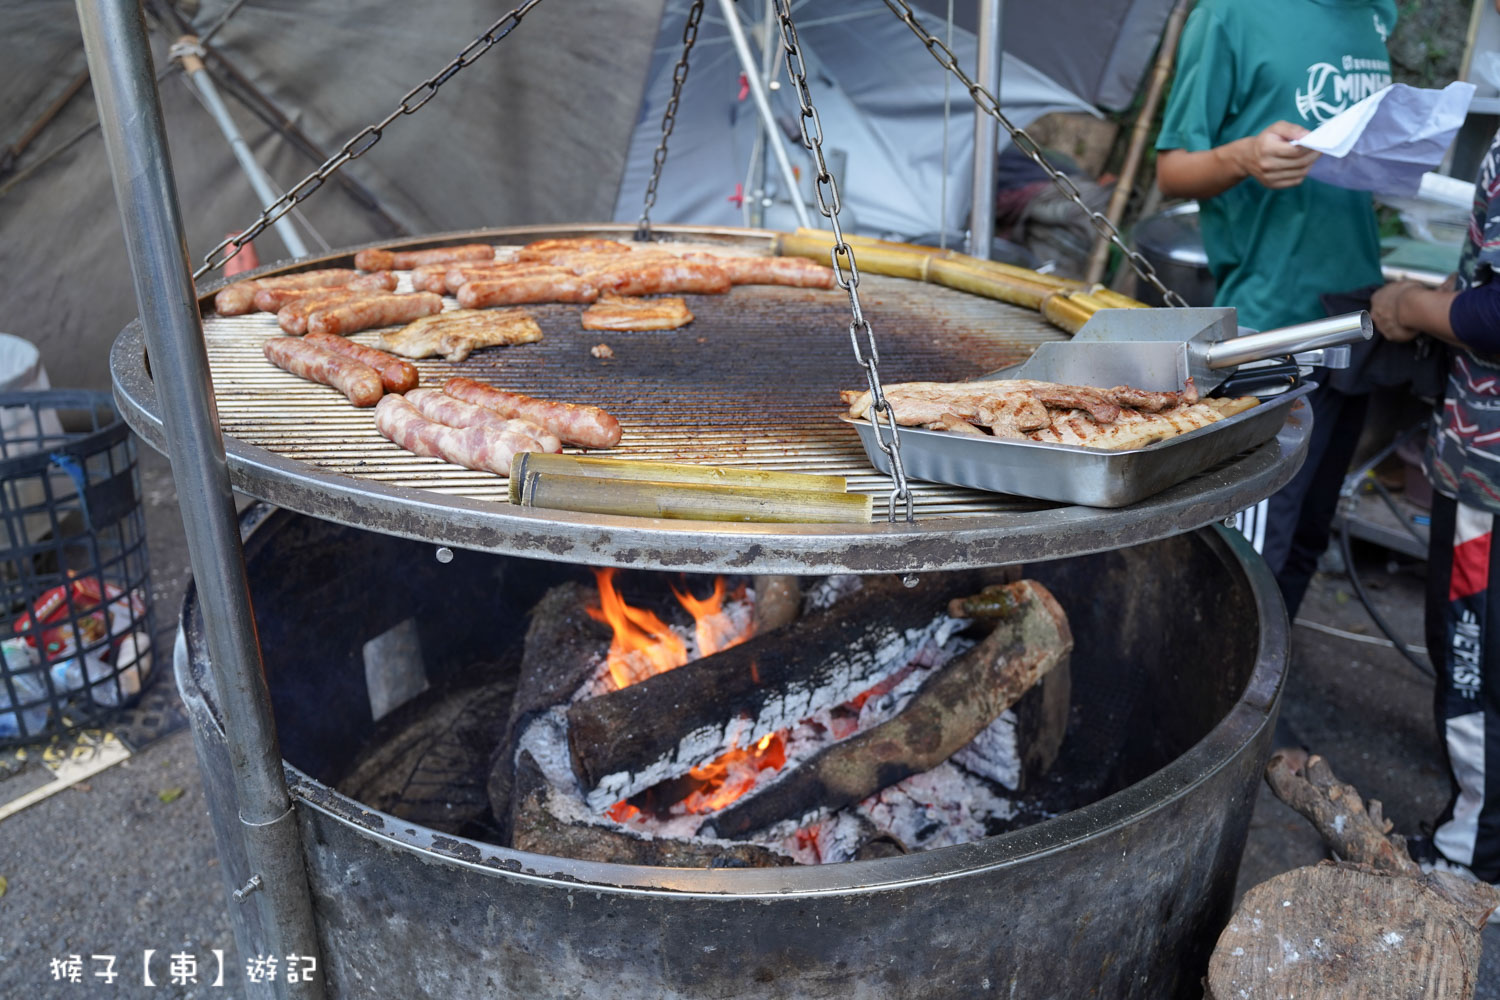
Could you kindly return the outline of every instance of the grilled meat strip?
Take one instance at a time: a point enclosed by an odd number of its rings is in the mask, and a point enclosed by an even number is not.
[[[618,444],[622,433],[618,420],[612,415],[597,407],[538,399],[498,389],[468,378],[454,377],[443,386],[447,394],[494,411],[505,417],[529,420],[546,428],[567,444],[589,448],[608,448]]]
[[[375,422],[380,433],[399,446],[418,455],[436,457],[466,468],[508,476],[514,454],[528,450],[533,442],[528,438],[482,426],[455,428],[428,419],[401,395],[387,395],[376,405]]]
[[[556,238],[535,241],[520,248],[516,255],[517,260],[558,264],[571,257],[581,254],[608,255],[632,253],[632,247],[613,240],[593,238]]]
[[[1146,413],[1130,410],[1123,411],[1115,422],[1107,426],[1101,425],[1079,410],[1060,412],[1055,416],[1051,427],[1028,434],[1028,439],[1039,442],[1074,445],[1107,450],[1124,450],[1138,448],[1206,426],[1224,418],[1214,408],[1199,404],[1188,404],[1166,412]]]
[[[376,370],[359,361],[330,351],[299,338],[278,337],[267,340],[263,347],[264,354],[273,364],[299,377],[338,389],[356,406],[365,407],[375,405],[384,394],[381,376]]]
[[[392,270],[410,270],[419,266],[447,261],[476,261],[494,259],[496,249],[490,244],[470,244],[461,246],[412,251],[394,252],[376,249],[360,250],[355,257],[355,266],[361,271]]]
[[[597,302],[583,311],[581,321],[583,328],[588,330],[633,331],[667,330],[676,329],[691,323],[694,317],[681,297],[669,297],[649,299],[611,295],[602,295]]]
[[[406,398],[428,419],[453,427],[486,427],[496,431],[522,436],[529,441],[530,446],[520,450],[554,453],[561,452],[562,442],[544,427],[527,420],[505,418],[490,410],[434,389],[416,389],[406,394]]]
[[[420,375],[414,365],[377,349],[356,343],[336,335],[314,332],[306,335],[305,342],[314,344],[326,350],[361,362],[376,370],[380,377],[384,391],[393,393],[404,393],[417,387]]]
[[[1142,390],[1127,386],[1118,386],[1102,391],[1119,405],[1153,413],[1173,408],[1179,405],[1189,405],[1199,401],[1199,394],[1193,378],[1189,376],[1185,381],[1183,390],[1176,392],[1167,391],[1157,392]]]
[[[542,331],[530,314],[522,310],[459,310],[439,313],[419,319],[398,331],[382,335],[382,345],[394,353],[411,358],[425,358],[439,355],[451,362],[464,361],[475,349],[535,342],[542,339]]]
[[[409,294],[379,294],[333,304],[312,313],[307,319],[307,330],[312,331],[344,335],[366,329],[407,323],[420,317],[439,313],[443,307],[442,297],[429,291]]]

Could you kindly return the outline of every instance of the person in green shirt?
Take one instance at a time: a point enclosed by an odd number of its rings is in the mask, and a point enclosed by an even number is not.
[[[1217,286],[1215,305],[1236,307],[1240,325],[1262,331],[1326,316],[1320,296],[1381,284],[1379,235],[1370,195],[1307,179],[1317,155],[1292,141],[1391,82],[1386,40],[1397,18],[1394,0],[1201,0],[1188,19],[1179,49],[1177,71],[1158,141],[1158,183],[1165,196],[1198,199],[1203,242]],[[1310,398],[1315,417],[1308,457],[1295,479],[1267,502],[1259,548],[1276,575],[1290,612],[1294,616],[1329,539],[1338,491],[1362,428],[1367,395],[1349,396],[1322,383]]]

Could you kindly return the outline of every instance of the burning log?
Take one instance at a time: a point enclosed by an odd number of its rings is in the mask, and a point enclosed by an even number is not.
[[[943,613],[948,593],[979,584],[979,575],[928,577],[909,590],[894,578],[874,579],[836,605],[780,629],[603,696],[571,704],[567,711],[568,737],[573,768],[591,808],[597,812],[648,787],[677,776],[736,747],[786,727],[881,680],[885,674],[903,666],[928,639],[950,635],[960,624]]]
[[[521,735],[534,717],[554,706],[566,702],[594,671],[599,652],[609,645],[611,630],[589,614],[587,609],[599,605],[597,590],[572,581],[551,588],[531,611],[515,695],[511,705],[508,724],[492,758],[487,788],[491,811],[503,834],[510,826],[511,788],[516,750]]]
[[[1006,586],[1009,612],[996,618],[996,627],[983,641],[932,674],[896,718],[834,745],[713,816],[700,829],[700,834],[735,838],[785,819],[849,806],[909,776],[936,767],[975,738],[1069,654],[1073,642],[1064,613],[1051,594],[1037,582],[1023,581]]]
[[[775,867],[795,864],[791,858],[758,845],[686,841],[672,838],[646,838],[585,820],[561,818],[568,814],[567,803],[561,802],[529,752],[521,751],[516,767],[513,846],[520,850],[579,860],[664,867]]]

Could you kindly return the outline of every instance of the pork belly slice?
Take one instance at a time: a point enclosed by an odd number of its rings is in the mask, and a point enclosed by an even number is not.
[[[694,317],[681,297],[667,297],[651,299],[603,294],[597,302],[583,311],[581,321],[584,329],[614,331],[644,331],[677,329],[692,322]]]
[[[382,335],[382,346],[391,352],[409,358],[424,358],[440,356],[451,362],[461,362],[475,350],[487,347],[513,345],[540,341],[543,333],[529,312],[522,310],[498,309],[448,311],[421,318],[396,331]]]

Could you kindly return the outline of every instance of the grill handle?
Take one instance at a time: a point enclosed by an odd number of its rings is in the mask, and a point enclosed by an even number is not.
[[[1204,363],[1211,369],[1233,368],[1245,363],[1272,357],[1369,340],[1373,337],[1374,328],[1368,312],[1360,311],[1295,325],[1275,330],[1241,336],[1209,345],[1203,353]]]

